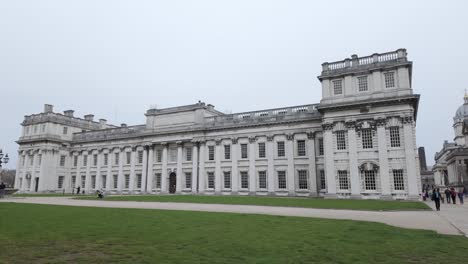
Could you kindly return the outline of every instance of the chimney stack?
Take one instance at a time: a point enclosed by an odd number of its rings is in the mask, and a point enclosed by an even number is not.
[[[94,115],[90,114],[86,115],[85,114],[84,119],[88,121],[93,121],[94,117]]]
[[[101,129],[102,129],[106,128],[107,122],[107,120],[105,119],[99,119],[99,121]]]
[[[53,105],[47,104],[45,104],[44,107],[44,113],[52,113],[53,111]]]
[[[64,115],[69,117],[73,117],[74,111],[75,110],[66,110],[65,112],[64,110]]]
[[[121,127],[127,127],[127,124],[123,123],[122,122]]]

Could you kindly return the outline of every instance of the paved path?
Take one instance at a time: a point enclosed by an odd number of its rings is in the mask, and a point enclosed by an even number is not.
[[[457,199],[457,204],[441,204],[441,211],[435,211],[439,216],[445,219],[449,222],[463,234],[468,237],[468,202],[462,205],[458,203],[458,197]],[[425,202],[430,206],[435,210],[435,202]]]
[[[28,203],[57,205],[78,206],[98,207],[121,208],[156,209],[167,210],[181,210],[192,211],[215,212],[240,213],[291,216],[323,218],[336,219],[345,219],[363,221],[379,222],[398,227],[418,229],[433,230],[442,234],[461,235],[461,232],[451,224],[447,219],[434,211],[394,211],[390,212],[368,211],[346,210],[321,209],[267,206],[243,205],[211,204],[188,203],[152,202],[114,201],[78,200],[72,199],[65,197],[28,197],[24,198],[14,197],[0,200],[2,202]]]

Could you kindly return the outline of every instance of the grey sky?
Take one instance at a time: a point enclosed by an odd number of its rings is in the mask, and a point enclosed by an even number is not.
[[[433,164],[433,154],[440,149],[443,139],[453,139],[452,118],[458,106],[462,104],[463,92],[467,87],[468,1],[454,1],[266,1],[115,1],[82,0],[78,1],[0,0],[0,76],[1,128],[0,147],[13,157],[8,167],[15,168],[17,149],[15,141],[19,136],[24,115],[41,112],[44,103],[54,104],[56,112],[74,108],[78,116],[90,113],[116,124],[124,122],[131,125],[144,123],[144,112],[152,105],[167,107],[193,103],[199,100],[214,104],[218,110],[236,112],[319,102],[321,95],[320,84],[316,77],[321,73],[321,62],[339,60],[354,54],[361,56],[404,48],[408,50],[409,58],[414,62],[413,88],[421,97],[417,126],[417,144],[426,147],[428,163]]]

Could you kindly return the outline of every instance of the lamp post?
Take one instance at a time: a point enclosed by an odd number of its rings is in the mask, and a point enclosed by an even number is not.
[[[2,168],[2,164],[4,164],[8,163],[9,159],[8,154],[6,154],[4,155],[2,151],[2,149],[0,149],[0,168]]]

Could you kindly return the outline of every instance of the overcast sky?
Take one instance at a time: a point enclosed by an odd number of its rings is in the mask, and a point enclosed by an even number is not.
[[[464,89],[468,87],[466,79],[468,72],[468,1],[296,1],[292,0],[274,1],[237,0],[233,1],[166,1],[66,0],[46,1],[0,0],[0,147],[13,158],[7,167],[15,168],[18,145],[13,141],[18,140],[24,115],[41,112],[44,103],[53,104],[57,112],[74,108],[76,116],[93,113],[96,119],[105,118],[111,123],[141,124],[145,122],[144,112],[151,106],[166,107],[195,103],[199,100],[213,104],[219,110],[236,112],[305,104],[318,103],[321,97],[320,84],[316,77],[320,74],[322,62],[340,60],[356,53],[360,56],[406,48],[413,63],[413,90],[421,96],[417,125],[417,145],[426,147],[428,163],[433,165],[433,154],[441,148],[444,139],[453,140],[452,119],[456,110],[463,102]]]

